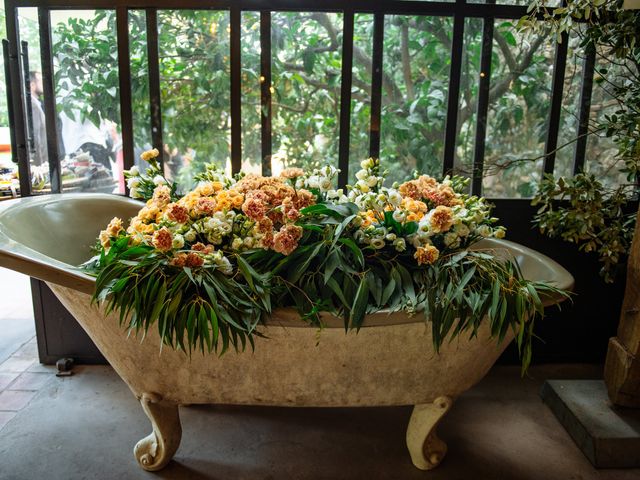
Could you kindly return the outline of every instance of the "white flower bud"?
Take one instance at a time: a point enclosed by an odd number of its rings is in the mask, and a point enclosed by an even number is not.
[[[393,243],[393,245],[398,252],[402,252],[406,250],[406,243],[404,239],[402,238],[397,238]]]

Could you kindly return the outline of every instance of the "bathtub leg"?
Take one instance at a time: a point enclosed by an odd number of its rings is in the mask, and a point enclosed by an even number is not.
[[[138,442],[134,448],[134,455],[141,467],[148,471],[156,471],[164,468],[174,455],[180,444],[182,432],[178,408],[176,404],[163,401],[160,395],[145,393],[140,400],[143,410],[151,421],[153,432]]]
[[[437,436],[436,431],[437,424],[448,411],[454,401],[449,397],[443,396],[435,399],[433,403],[425,404],[415,405],[407,428],[406,439],[407,446],[413,463],[418,469],[425,470],[429,470],[438,466],[444,457],[447,451],[447,445]]]

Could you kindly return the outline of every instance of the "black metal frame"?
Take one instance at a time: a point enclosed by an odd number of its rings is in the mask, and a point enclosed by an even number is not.
[[[339,185],[347,184],[349,159],[354,14],[373,13],[374,23],[371,92],[370,155],[378,157],[380,150],[380,127],[382,100],[384,29],[385,14],[445,16],[454,18],[444,151],[443,174],[452,173],[454,164],[463,43],[464,23],[466,18],[483,18],[484,23],[474,155],[472,193],[481,194],[493,36],[493,23],[496,18],[517,19],[526,14],[526,6],[500,5],[491,0],[481,4],[458,0],[454,2],[383,0],[239,0],[66,0],[5,0],[8,44],[9,74],[6,79],[9,85],[14,141],[14,159],[19,165],[22,196],[30,194],[25,109],[25,94],[18,85],[24,73],[19,61],[17,15],[17,7],[39,7],[39,18],[49,159],[53,191],[60,191],[60,172],[55,124],[55,111],[51,54],[51,29],[49,17],[50,10],[71,9],[116,9],[117,24],[118,64],[122,137],[125,169],[133,165],[133,127],[130,76],[128,15],[130,10],[146,10],[150,98],[150,120],[153,146],[162,151],[162,125],[158,50],[157,9],[202,9],[225,10],[230,11],[230,61],[231,163],[233,172],[240,171],[242,155],[241,132],[241,56],[240,39],[241,17],[243,11],[260,11],[261,74],[262,173],[268,175],[271,171],[272,138],[271,123],[271,12],[286,11],[343,12],[342,80],[340,106]],[[566,61],[566,40],[556,48],[551,106],[545,154],[544,172],[553,172],[562,101],[562,90]],[[587,61],[584,68],[580,116],[580,133],[586,133],[594,62]],[[585,144],[578,141],[573,170],[579,171],[584,167]]]

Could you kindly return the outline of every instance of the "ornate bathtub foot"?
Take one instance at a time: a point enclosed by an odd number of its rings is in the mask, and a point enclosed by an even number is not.
[[[429,470],[438,466],[444,457],[447,451],[447,445],[437,436],[436,431],[437,425],[441,419],[448,411],[454,402],[450,397],[443,396],[435,399],[433,403],[429,404],[425,404],[415,405],[408,426],[406,436],[406,442],[413,463],[418,469],[425,470]]]
[[[148,471],[156,471],[164,468],[174,455],[180,444],[182,431],[179,416],[178,405],[163,401],[161,395],[145,393],[140,400],[143,410],[151,421],[153,429],[152,433],[138,442],[134,448],[134,455],[141,467]]]

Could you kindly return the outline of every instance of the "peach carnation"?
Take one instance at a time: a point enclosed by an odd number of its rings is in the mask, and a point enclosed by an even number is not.
[[[446,185],[440,185],[436,188],[431,189],[426,192],[425,197],[427,199],[437,206],[442,205],[450,207],[456,205],[463,204],[462,200],[458,198],[454,191],[450,186]]]
[[[280,175],[280,177],[288,179],[294,179],[300,177],[304,175],[304,170],[300,168],[294,167],[290,167],[292,168],[287,168],[282,171]]]
[[[160,185],[155,188],[153,193],[152,202],[161,208],[169,204],[171,200],[170,197],[170,190],[168,186],[164,185]]]
[[[296,191],[294,196],[292,199],[294,203],[295,208],[299,210],[309,206],[315,204],[316,197],[313,193],[305,189],[301,189]]]
[[[268,210],[268,198],[267,194],[261,191],[255,191],[248,194],[242,206],[242,210],[251,220],[258,221],[265,217]]]
[[[199,242],[191,246],[191,250],[200,252],[204,254],[212,254],[215,248],[214,246],[210,244],[204,245],[203,243]]]
[[[187,256],[188,255],[182,252],[174,256],[169,263],[169,265],[177,267],[184,267],[186,264]]]
[[[194,210],[197,215],[212,215],[214,212],[216,207],[216,203],[214,199],[206,197],[198,198],[195,204]]]
[[[121,219],[117,217],[114,217],[107,226],[106,231],[111,237],[115,237],[116,236],[123,230],[122,223],[123,223]]]
[[[189,218],[187,209],[177,204],[169,204],[167,211],[167,217],[171,220],[181,224],[183,224],[187,222]]]
[[[204,263],[204,259],[198,254],[194,252],[190,252],[186,255],[185,262],[185,266],[186,266],[190,268],[196,268],[202,266]]]
[[[439,251],[434,245],[428,245],[424,247],[418,247],[414,253],[414,257],[417,261],[419,265],[427,264],[428,265],[433,264],[439,257]]]
[[[159,230],[155,231],[152,238],[152,243],[155,248],[161,251],[169,251],[172,247],[173,238],[171,233],[165,226]]]
[[[281,228],[279,232],[275,234],[274,241],[273,250],[287,256],[294,251],[298,246],[298,242],[302,235],[302,228],[294,225],[288,225]]]
[[[439,233],[448,231],[452,227],[453,223],[453,213],[450,207],[440,205],[433,210],[430,214],[429,224],[430,226],[430,230],[435,233]]]
[[[142,152],[143,153],[139,156],[143,161],[147,161],[147,162],[159,156],[159,150],[155,148],[153,149]]]
[[[212,196],[223,189],[223,186],[221,182],[216,181],[214,182],[207,182],[200,185],[194,190],[197,193],[202,196]]]

